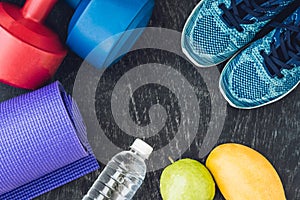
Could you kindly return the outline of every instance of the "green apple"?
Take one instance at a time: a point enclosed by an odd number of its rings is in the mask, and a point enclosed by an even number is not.
[[[183,159],[173,163],[164,169],[160,179],[160,189],[163,200],[213,200],[215,193],[215,184],[213,179],[210,173],[206,167],[199,162],[195,160],[189,159]]]

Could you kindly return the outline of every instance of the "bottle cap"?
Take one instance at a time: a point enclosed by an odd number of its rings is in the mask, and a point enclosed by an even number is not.
[[[136,139],[132,145],[130,146],[131,148],[132,149],[138,152],[143,158],[148,159],[151,154],[153,150],[153,148],[145,142],[144,141],[140,139]]]

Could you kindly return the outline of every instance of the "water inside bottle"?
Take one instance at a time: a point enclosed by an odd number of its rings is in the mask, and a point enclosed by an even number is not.
[[[108,164],[101,174],[98,179],[93,186],[93,190],[88,193],[89,198],[84,198],[84,200],[90,199],[105,200],[130,200],[134,195],[143,182],[146,172],[146,167],[143,159],[135,153],[131,151],[125,151],[127,152],[122,152],[115,156]]]

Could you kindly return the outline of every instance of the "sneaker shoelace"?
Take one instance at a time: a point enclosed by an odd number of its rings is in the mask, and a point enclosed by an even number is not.
[[[244,31],[241,25],[242,24],[252,24],[256,22],[256,20],[252,19],[251,20],[247,19],[244,19],[248,14],[254,17],[259,21],[267,20],[272,18],[273,17],[266,14],[270,11],[275,12],[279,10],[280,0],[269,0],[266,4],[265,2],[261,0],[256,0],[261,2],[256,4],[255,0],[244,0],[237,4],[235,0],[231,0],[231,5],[228,9],[224,3],[220,4],[219,7],[223,12],[223,14],[221,17],[226,24],[231,28],[235,28],[240,32]]]
[[[285,76],[281,72],[282,69],[287,69],[289,70],[295,67],[300,65],[300,26],[296,26],[296,22],[292,22],[292,23],[287,25],[285,24],[274,24],[271,26],[281,27],[283,31],[280,34],[279,40],[279,45],[273,40],[270,45],[271,49],[269,54],[262,50],[260,53],[264,59],[265,66],[270,74],[270,75],[274,77],[282,78]]]

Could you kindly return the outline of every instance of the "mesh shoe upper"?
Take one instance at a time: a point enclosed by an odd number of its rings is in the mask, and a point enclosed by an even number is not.
[[[244,46],[252,40],[257,32],[261,30],[261,28],[275,16],[288,4],[293,1],[291,0],[239,0],[203,0],[194,10],[188,20],[184,28],[182,38],[182,48],[185,53],[196,65],[205,66],[212,66],[224,61],[230,57],[239,49]]]
[[[282,23],[284,24],[275,29],[263,38],[253,43],[246,49],[230,60],[222,72],[220,82],[220,87],[227,100],[234,106],[240,108],[252,108],[261,106],[272,102],[281,98],[287,94],[299,84],[300,78],[300,8]]]

